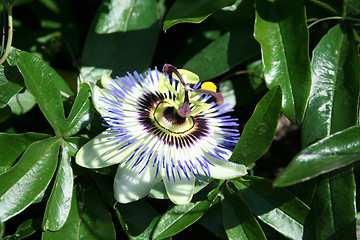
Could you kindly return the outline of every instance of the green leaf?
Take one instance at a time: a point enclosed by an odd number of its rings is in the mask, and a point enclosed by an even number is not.
[[[0,174],[6,171],[15,163],[17,159],[25,150],[30,144],[36,141],[49,137],[50,136],[46,134],[34,133],[14,134],[0,133]]]
[[[229,240],[234,239],[248,239],[250,240],[255,239],[257,240],[266,239],[265,235],[261,228],[259,224],[251,212],[249,208],[242,198],[238,195],[228,186],[227,190],[223,193],[225,198],[221,201],[222,211],[222,216],[223,224]]]
[[[285,189],[279,188],[274,189],[270,181],[257,177],[249,177],[249,180],[241,181],[232,181],[234,185],[238,188],[238,192],[248,205],[252,212],[261,220],[288,238],[293,239],[298,239],[302,237],[304,233],[304,225],[309,209],[306,205]]]
[[[205,81],[218,76],[226,72],[235,66],[240,64],[259,53],[259,48],[258,44],[253,37],[253,26],[248,24],[228,32],[207,46],[185,63],[183,68],[194,72],[199,75],[201,81]]]
[[[84,81],[95,83],[100,80],[102,75],[112,73],[112,77],[119,76],[123,76],[128,72],[136,71],[143,72],[149,68],[151,63],[153,54],[155,50],[159,31],[157,9],[155,0],[112,0],[108,1],[103,1],[96,16],[93,21],[86,40],[83,52],[82,61],[81,75]]]
[[[359,89],[359,85],[360,65],[357,53],[358,42],[352,29],[348,29],[344,26],[337,25],[326,34],[314,50],[311,64],[312,72],[312,83],[311,92],[307,109],[302,128],[302,143],[303,147],[343,129],[356,124],[357,118],[357,109]]]
[[[11,115],[11,108],[8,106],[3,107],[5,108],[0,108],[0,123],[5,122]]]
[[[273,0],[269,1],[265,0],[256,0],[256,18],[254,34],[255,38],[261,45],[264,68],[265,80],[268,87],[271,88],[277,85],[281,85],[283,97],[282,105],[284,114],[293,122],[299,124],[302,122],[310,90],[311,81],[310,68],[310,64],[308,52],[309,39],[304,6],[303,1]]]
[[[84,128],[89,124],[93,116],[93,109],[91,106],[90,100],[88,99],[90,95],[90,88],[88,84],[84,83],[83,83],[77,96],[74,103],[70,113],[67,119],[66,118],[67,124],[67,125],[65,129],[64,130],[64,137],[71,136],[77,133]]]
[[[62,145],[61,155],[59,164],[53,188],[48,201],[46,207],[43,220],[43,230],[57,231],[62,228],[67,218],[70,211],[72,195],[73,191],[73,172],[71,166],[71,157],[69,153],[69,145],[64,141]]]
[[[214,204],[208,210],[197,222],[199,224],[207,230],[211,232],[220,239],[226,239],[226,234],[222,221],[222,212],[221,207],[220,198],[216,198],[218,199],[215,199]]]
[[[2,108],[6,106],[12,97],[19,93],[23,88],[24,85],[22,76],[19,72],[16,67],[4,66],[6,67],[2,66],[0,68],[0,108]]]
[[[1,239],[6,240],[18,240],[23,239],[29,236],[30,236],[40,229],[41,225],[41,219],[39,218],[35,218],[31,219],[28,219],[21,223],[18,227],[16,231],[13,235],[7,236]]]
[[[287,175],[296,173],[293,180],[303,180],[343,166],[359,159],[360,155],[355,152],[358,141],[357,129],[349,127],[357,124],[360,64],[358,57],[358,36],[351,27],[344,25],[337,25],[330,30],[321,40],[314,50],[311,66],[313,83],[308,105],[303,124],[302,133],[302,145],[306,146],[320,139],[325,138],[305,149],[296,156],[291,163],[293,167],[297,164],[298,168],[292,173],[285,169],[285,175],[280,176],[279,182],[290,180]],[[356,239],[356,227],[353,220],[356,215],[355,197],[356,193],[355,181],[352,166],[347,167],[325,174],[312,181],[315,191],[309,191],[313,198],[311,204],[311,211],[308,218],[308,226],[312,227],[314,232],[314,239],[324,239],[334,238],[341,239]],[[319,215],[327,221],[322,221]]]
[[[41,110],[57,135],[61,135],[62,132],[65,125],[65,119],[63,105],[61,95],[61,91],[64,90],[66,94],[70,92],[60,83],[65,82],[55,71],[42,60],[36,56],[26,52],[21,52],[18,56],[18,60],[17,64],[20,71],[24,78],[25,84],[27,88],[35,98]]]
[[[221,1],[211,0],[200,0],[196,1],[188,0],[177,0],[171,7],[164,21],[163,28],[164,32],[172,26],[179,23],[199,23],[203,21],[208,17],[214,12],[224,7],[234,4],[236,0],[225,0]]]
[[[280,86],[276,86],[268,92],[259,102],[256,107],[252,116],[246,124],[239,140],[230,159],[230,161],[243,164],[247,166],[259,159],[268,149],[273,139],[280,115],[282,98]]]
[[[144,200],[134,202],[127,204],[116,204],[116,213],[124,230],[125,230],[127,235],[129,239],[140,239],[138,240],[147,239],[151,239],[151,235],[154,228],[160,217],[159,213],[148,203]]]
[[[358,125],[336,133],[313,144],[303,150],[297,155],[293,159],[284,171],[274,182],[274,186],[285,186],[304,181],[324,173],[340,168],[360,159],[360,141],[358,137],[360,133],[360,128]]]
[[[36,101],[33,95],[26,89],[25,90],[23,93],[19,93],[15,96],[12,98],[8,104],[11,108],[11,111],[13,114],[20,115],[24,114],[28,112],[36,105]]]
[[[42,233],[42,239],[47,240],[55,239],[54,240],[62,239],[65,237],[70,240],[84,239],[91,240],[96,240],[101,239],[106,240],[115,239],[115,231],[110,214],[104,203],[100,197],[93,184],[89,182],[85,184],[82,180],[74,189],[71,205],[71,209],[67,220],[62,228],[55,232],[47,231]]]
[[[210,192],[206,198],[207,199],[191,202],[186,205],[176,205],[169,210],[163,214],[154,230],[153,235],[153,239],[163,239],[174,235],[180,232],[198,220],[211,206],[219,193],[219,189],[216,188]],[[213,186],[208,186],[201,192],[208,192],[208,188]]]
[[[58,153],[60,144],[58,138],[49,138],[34,143],[30,145],[16,165],[6,172],[0,175],[0,181],[3,185],[0,189],[0,205],[2,206],[0,209],[0,221],[5,221],[15,215],[22,211],[33,202],[37,199],[38,196],[42,194],[50,182],[56,169],[58,159]]]
[[[307,220],[307,225],[313,230],[315,239],[342,239],[347,240],[356,239],[356,225],[354,220],[356,216],[356,186],[353,166],[350,166],[340,169],[334,171],[319,177],[317,182],[316,191],[313,195],[311,206],[311,210]]]

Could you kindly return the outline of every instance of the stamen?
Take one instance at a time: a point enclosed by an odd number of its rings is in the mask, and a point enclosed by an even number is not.
[[[223,95],[219,92],[214,92],[209,90],[201,89],[190,89],[195,92],[199,92],[211,95],[215,99],[215,103],[218,105],[222,105],[224,103],[224,99]]]

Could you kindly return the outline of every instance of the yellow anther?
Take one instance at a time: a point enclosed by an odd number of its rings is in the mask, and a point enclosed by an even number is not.
[[[201,89],[206,90],[213,91],[211,92],[216,92],[217,90],[217,86],[212,82],[205,82],[201,85]]]

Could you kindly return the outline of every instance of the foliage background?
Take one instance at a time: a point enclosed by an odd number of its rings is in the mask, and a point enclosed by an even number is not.
[[[0,236],[4,239],[77,239],[81,238],[90,239],[181,239],[195,236],[206,239],[356,239],[356,185],[359,170],[355,161],[360,158],[359,124],[359,30],[360,2],[355,0],[306,0],[302,1],[272,0],[228,0],[224,1],[206,0],[195,1],[187,0],[168,1],[162,0],[61,0],[2,0],[1,4],[13,13],[14,35],[10,55],[0,69],[0,223]],[[238,117],[242,134],[230,160],[250,166],[250,174],[246,178],[227,181],[212,181],[196,195],[191,203],[185,206],[175,206],[160,192],[153,192],[150,197],[127,205],[115,204],[112,194],[112,181],[116,166],[94,171],[81,168],[74,163],[73,157],[80,146],[103,130],[99,116],[93,112],[88,84],[78,85],[79,81],[96,82],[105,72],[117,77],[133,71],[143,72],[156,66],[161,69],[165,62],[198,73],[202,81],[211,80],[217,83],[226,98],[235,107],[234,116]],[[7,38],[8,11],[1,9]]]

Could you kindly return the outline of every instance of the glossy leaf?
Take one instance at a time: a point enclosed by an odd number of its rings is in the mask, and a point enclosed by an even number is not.
[[[54,138],[49,138],[31,144],[20,159],[16,165],[6,172],[0,175],[0,181],[2,185],[0,189],[0,205],[2,206],[0,209],[0,221],[4,221],[24,210],[28,206],[37,199],[38,196],[42,194],[50,182],[56,169],[59,148],[60,144],[58,139]]]
[[[264,68],[265,80],[268,87],[271,88],[277,85],[281,85],[283,97],[282,105],[284,114],[294,123],[300,124],[303,118],[307,101],[309,96],[311,83],[310,66],[308,51],[308,32],[303,1],[274,0],[270,1],[264,0],[256,0],[256,18],[254,34],[255,38],[261,45]]]
[[[50,136],[46,134],[34,133],[14,134],[0,133],[0,174],[4,172],[10,168],[14,164],[18,158],[25,150],[30,144],[36,141],[49,137]]]
[[[303,124],[302,131],[302,146],[306,146],[345,128],[355,125],[357,120],[357,108],[359,89],[359,84],[360,66],[357,53],[357,47],[358,43],[355,39],[354,32],[350,29],[337,25],[328,32],[314,50],[311,66],[312,70],[312,87],[307,110]]]
[[[259,240],[266,239],[265,235],[261,228],[259,224],[242,198],[238,195],[230,188],[229,188],[223,193],[225,198],[221,201],[222,211],[222,216],[223,224],[229,240],[234,239],[248,239],[250,240],[255,239]]]
[[[65,129],[64,130],[64,137],[71,136],[77,133],[88,125],[91,120],[93,116],[93,109],[91,106],[90,100],[88,99],[90,95],[90,88],[88,84],[84,83],[85,84],[82,84],[79,92],[76,98],[70,113],[67,119],[66,118],[67,125]]]
[[[297,239],[304,234],[304,225],[309,209],[306,205],[285,189],[279,188],[274,189],[270,181],[257,177],[249,177],[249,180],[241,181],[232,181],[238,190],[238,192],[245,201],[253,213],[261,220],[285,236],[290,239]]]
[[[248,166],[260,158],[268,149],[273,139],[280,115],[282,96],[280,87],[276,86],[267,93],[259,102],[256,107],[252,116],[246,124],[239,140],[230,159],[230,161],[243,164]]]
[[[159,213],[148,203],[143,200],[138,201],[127,204],[116,204],[116,213],[124,230],[125,230],[129,239],[140,239],[138,240],[147,239],[151,239],[151,235],[154,228],[160,217]]]
[[[55,240],[64,238],[66,235],[66,239],[73,240],[84,239],[88,240],[97,239],[111,240],[115,239],[115,231],[110,214],[104,203],[100,197],[94,186],[90,183],[85,184],[82,182],[74,188],[71,204],[71,209],[67,220],[62,228],[55,232],[47,231],[42,233],[42,239],[47,240]]]
[[[216,188],[210,192],[206,198],[207,199],[191,202],[186,205],[176,205],[162,215],[157,225],[154,230],[153,235],[153,239],[162,239],[173,236],[189,226],[198,220],[211,206],[219,193],[219,189]]]
[[[137,0],[113,0],[109,1],[103,1],[96,16],[93,21],[86,40],[83,52],[81,74],[85,82],[90,82],[94,83],[99,80],[103,74],[108,74],[112,73],[112,77],[119,76],[123,76],[128,72],[136,71],[143,72],[149,68],[156,45],[159,31],[157,11],[155,0],[145,0],[141,1]]]
[[[302,144],[306,146],[322,138],[329,137],[305,149],[293,161],[299,162],[299,160],[307,164],[306,168],[297,168],[296,172],[307,175],[307,178],[336,169],[360,158],[354,152],[358,136],[345,135],[355,130],[346,129],[357,123],[360,66],[357,51],[358,37],[351,27],[337,25],[324,36],[314,50],[311,64],[313,84],[308,106],[302,130]],[[314,232],[314,239],[328,239],[332,237],[340,239],[354,239],[356,230],[354,220],[356,213],[355,199],[356,191],[355,182],[352,165],[320,176],[311,182],[315,185],[315,192],[309,192],[312,196],[311,209],[308,219],[308,226],[312,227]],[[344,140],[339,140],[339,136],[329,135],[338,132]],[[306,171],[313,167],[313,172]],[[322,220],[319,215],[328,221]],[[337,131],[345,129],[342,133]],[[337,151],[340,156],[335,156]],[[337,139],[338,143],[333,143]],[[350,144],[345,145],[345,141]],[[294,176],[304,178],[304,176]],[[316,147],[321,145],[320,149]]]
[[[234,4],[236,0],[225,0],[221,1],[211,0],[200,0],[196,1],[188,0],[177,0],[171,7],[164,21],[163,28],[164,32],[172,26],[179,23],[199,23],[203,21],[208,17],[214,12],[226,6]]]
[[[48,201],[46,207],[43,220],[43,230],[57,231],[63,226],[67,218],[70,211],[72,195],[73,191],[73,172],[71,166],[71,157],[69,153],[69,147],[67,143],[63,141],[60,160],[58,167],[54,184],[53,188]]]
[[[252,36],[253,30],[253,26],[249,25],[245,25],[235,30],[226,33],[218,39],[211,43],[185,63],[184,68],[194,72],[199,75],[201,81],[205,81],[218,76],[226,72],[235,66],[240,64],[259,53],[259,46]]]
[[[24,92],[20,93],[19,93],[10,99],[10,102],[7,104],[11,107],[11,111],[13,114],[20,115],[24,114],[28,112],[36,105],[36,101],[33,95],[26,89]]]
[[[25,84],[27,88],[35,98],[41,110],[57,135],[61,135],[62,132],[65,125],[65,121],[64,110],[61,95],[61,90],[67,91],[66,94],[70,93],[61,84],[64,80],[49,66],[42,60],[36,56],[26,52],[21,52],[18,56],[18,60],[17,64],[20,71],[24,78]]]
[[[23,84],[23,79],[16,67],[12,67],[8,66],[5,67],[1,66],[0,69],[0,108],[2,108],[7,105],[11,98],[17,94],[22,90],[24,83]]]

